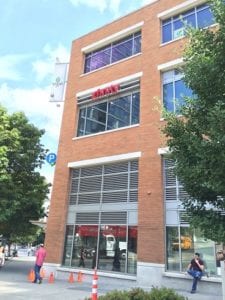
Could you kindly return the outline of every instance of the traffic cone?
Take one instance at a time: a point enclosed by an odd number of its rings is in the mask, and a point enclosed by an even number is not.
[[[53,272],[51,272],[48,280],[49,283],[54,283],[54,276]]]
[[[98,300],[97,290],[98,286],[98,278],[97,271],[95,268],[95,270],[92,283],[92,298],[90,299],[94,300]]]
[[[75,282],[74,277],[72,271],[69,276],[68,282],[70,283],[74,283]]]
[[[45,278],[45,271],[43,267],[42,267],[40,271],[40,274],[41,278]]]
[[[83,275],[81,271],[79,273],[78,271],[77,282],[81,283],[83,280]]]
[[[35,274],[33,269],[31,269],[28,275],[28,281],[33,282],[35,279]]]

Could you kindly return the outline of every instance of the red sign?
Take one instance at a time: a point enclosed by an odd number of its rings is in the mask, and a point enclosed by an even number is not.
[[[117,93],[120,88],[120,85],[118,84],[114,85],[112,85],[108,87],[102,89],[98,89],[92,93],[92,99],[100,98],[101,97],[112,94]]]
[[[98,233],[98,226],[96,225],[80,225],[82,226],[77,226],[76,231],[81,237],[97,237]],[[101,233],[104,235],[108,235],[110,234],[115,236],[116,237],[121,237],[125,238],[126,236],[126,226],[119,226],[107,225],[106,228],[101,230]],[[129,229],[128,234],[130,238],[137,238],[137,227],[135,226],[131,226],[127,228]]]

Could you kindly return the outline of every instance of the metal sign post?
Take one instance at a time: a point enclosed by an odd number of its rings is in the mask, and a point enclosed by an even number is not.
[[[223,300],[225,300],[225,264],[223,259],[221,262],[220,260],[221,271],[222,287],[222,294]]]

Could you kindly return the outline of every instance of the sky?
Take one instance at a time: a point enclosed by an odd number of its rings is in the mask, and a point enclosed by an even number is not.
[[[40,129],[45,129],[45,133],[41,141],[45,148],[53,153],[57,153],[58,143],[63,105],[57,106],[55,103],[49,102],[52,84],[54,77],[54,69],[56,58],[61,62],[69,62],[72,41],[77,38],[98,28],[151,2],[151,0],[33,0],[0,0],[0,34],[1,38],[0,47],[0,104],[4,106],[10,114],[19,111],[23,111],[31,123]],[[51,183],[53,182],[54,168],[46,161],[40,172]]]

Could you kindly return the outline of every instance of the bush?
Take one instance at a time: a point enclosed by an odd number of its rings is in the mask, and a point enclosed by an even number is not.
[[[108,292],[107,294],[103,296],[99,296],[98,299],[99,300],[130,300],[129,296],[127,291],[120,291],[116,290],[114,291]]]
[[[115,290],[107,293],[106,295],[97,297],[100,300],[189,300],[183,296],[178,294],[172,289],[163,287],[164,288],[159,288],[153,287],[151,291],[149,292],[143,290],[143,289],[139,288],[135,288],[131,290],[127,291],[121,291]],[[85,300],[92,300],[89,298]]]
[[[185,297],[178,294],[172,289],[163,287],[164,288],[157,288],[153,287],[150,293],[150,297],[149,300],[184,300],[188,298],[185,298]]]

